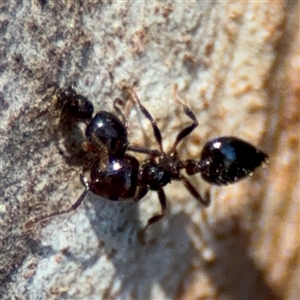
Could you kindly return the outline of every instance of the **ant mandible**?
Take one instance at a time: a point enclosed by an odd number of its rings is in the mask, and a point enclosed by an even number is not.
[[[153,150],[129,144],[126,118],[116,104],[120,99],[115,99],[114,108],[122,120],[112,113],[101,110],[93,117],[93,105],[88,99],[76,93],[72,87],[57,93],[57,99],[64,117],[75,119],[87,125],[85,132],[86,140],[83,144],[84,150],[94,153],[94,159],[85,167],[80,175],[80,180],[85,189],[76,202],[70,208],[38,216],[30,220],[25,224],[25,228],[29,229],[36,223],[53,216],[68,213],[77,209],[80,205],[89,191],[97,195],[112,201],[134,200],[138,202],[146,195],[149,190],[156,191],[161,207],[161,213],[150,218],[147,224],[140,232],[140,238],[149,226],[161,220],[166,214],[166,198],[163,188],[173,180],[181,181],[193,197],[206,207],[210,204],[210,200],[204,200],[199,193],[189,181],[180,171],[185,170],[188,176],[199,173],[206,182],[215,185],[228,185],[245,178],[264,162],[268,159],[267,155],[250,144],[236,137],[228,136],[219,137],[209,141],[204,145],[199,161],[190,159],[183,161],[179,159],[176,148],[181,141],[190,134],[198,125],[197,119],[193,112],[185,105],[181,103],[184,113],[192,120],[191,124],[179,132],[169,152],[163,150],[161,133],[155,121],[149,112],[141,103],[133,88],[125,87],[125,89],[144,115],[151,123],[155,139],[160,150]],[[141,153],[150,156],[142,164],[132,155],[128,154],[128,151]],[[90,170],[89,179],[84,174]]]

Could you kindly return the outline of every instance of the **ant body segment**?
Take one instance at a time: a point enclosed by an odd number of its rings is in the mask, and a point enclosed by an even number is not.
[[[185,161],[179,160],[176,148],[179,143],[193,131],[198,125],[197,119],[193,112],[185,105],[181,104],[185,114],[193,121],[190,125],[184,128],[178,133],[171,149],[167,153],[163,150],[161,133],[155,121],[149,112],[141,103],[133,89],[125,87],[130,96],[138,106],[143,114],[151,123],[155,139],[159,149],[155,150],[130,145],[128,140],[127,123],[126,117],[116,105],[117,98],[114,102],[114,107],[121,119],[115,114],[101,110],[93,117],[93,104],[86,98],[77,94],[72,88],[58,91],[57,98],[64,115],[72,117],[87,125],[85,132],[86,141],[82,144],[84,149],[93,153],[95,158],[84,168],[79,178],[85,189],[76,202],[68,209],[40,215],[30,220],[25,224],[25,228],[29,229],[36,223],[52,216],[68,213],[78,208],[89,191],[97,195],[112,201],[134,200],[138,202],[146,195],[149,190],[157,192],[161,208],[161,213],[150,218],[147,224],[140,232],[141,240],[146,229],[163,218],[166,214],[166,198],[163,188],[173,180],[181,181],[193,197],[206,207],[211,203],[203,199],[195,188],[181,172],[184,169],[189,176],[199,173],[206,182],[215,185],[227,185],[245,178],[263,163],[267,161],[268,156],[247,142],[232,136],[219,137],[209,141],[204,145],[199,161],[190,159]],[[128,154],[129,151],[145,154],[150,157],[141,163],[132,155]],[[85,175],[87,171],[91,172],[88,179]]]

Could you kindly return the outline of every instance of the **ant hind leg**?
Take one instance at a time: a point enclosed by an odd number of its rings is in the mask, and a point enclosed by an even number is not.
[[[174,92],[174,97],[177,102],[182,106],[185,114],[193,121],[192,124],[181,130],[178,134],[172,148],[172,152],[175,152],[176,154],[176,148],[179,143],[195,129],[198,125],[198,121],[195,115],[189,107],[188,107],[180,101],[179,100],[177,96],[177,85],[175,85]]]
[[[196,198],[203,206],[208,207],[210,204],[210,199],[206,200],[205,201],[194,187],[188,180],[186,177],[181,174],[180,176],[180,180],[182,181],[186,188],[192,196]]]
[[[163,152],[162,141],[162,137],[159,129],[155,121],[152,116],[146,108],[141,104],[140,100],[135,92],[132,88],[125,86],[124,88],[129,94],[134,101],[139,107],[144,116],[151,122],[155,138],[159,146],[160,151]]]

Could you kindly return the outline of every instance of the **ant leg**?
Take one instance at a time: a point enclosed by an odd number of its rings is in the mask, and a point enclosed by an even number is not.
[[[143,244],[144,246],[145,242],[145,232],[149,226],[161,220],[166,214],[166,199],[165,194],[162,188],[158,190],[158,196],[162,211],[160,215],[158,215],[151,217],[148,221],[147,225],[142,229],[138,232],[138,238],[142,245]]]
[[[99,153],[99,149],[96,147],[91,143],[87,141],[82,142],[82,146],[81,144],[83,150],[86,152]]]
[[[189,108],[185,105],[181,103],[182,107],[183,105],[184,112],[189,118],[193,120],[193,123],[187,127],[181,130],[178,134],[172,148],[174,152],[175,150],[176,152],[176,148],[179,143],[195,129],[198,125],[198,121],[195,115],[191,110],[190,108]]]
[[[179,143],[195,129],[198,125],[198,121],[195,115],[192,111],[191,109],[181,102],[178,98],[178,86],[179,85],[175,84],[174,89],[174,97],[175,101],[176,101],[183,106],[184,113],[192,120],[193,120],[193,123],[179,132],[173,145],[172,150],[171,152],[176,153],[176,148]]]
[[[206,200],[203,199],[198,192],[191,183],[190,183],[186,177],[181,174],[180,179],[182,181],[186,188],[194,198],[196,198],[202,205],[206,207],[209,206],[210,202],[210,199]]]
[[[114,99],[113,108],[114,106],[114,108],[121,117],[124,124],[125,124],[126,130],[128,129],[128,121],[126,117],[122,111],[117,107],[116,103],[123,100],[119,99],[121,98],[118,98]]]
[[[160,156],[161,154],[161,152],[157,150],[153,150],[145,148],[138,146],[133,146],[129,145],[127,148],[127,151],[130,151],[139,153],[146,154],[156,157],[156,156]]]
[[[149,189],[145,186],[146,187],[140,187],[136,193],[135,198],[134,196],[133,201],[137,202],[141,200],[147,193]]]
[[[89,191],[90,190],[90,186],[85,177],[81,174],[80,176],[80,180],[83,185],[85,186],[85,190],[84,191],[78,199],[69,209],[56,211],[51,213],[45,214],[40,215],[28,221],[25,225],[25,229],[27,230],[31,229],[34,224],[43,220],[50,217],[57,215],[65,214],[75,210],[79,207],[82,202]]]
[[[158,195],[159,201],[161,205],[162,211],[160,215],[153,216],[153,217],[149,219],[147,224],[145,228],[144,227],[144,231],[151,225],[161,220],[166,214],[166,199],[165,194],[162,188],[158,190]]]
[[[124,87],[130,95],[133,100],[137,103],[140,109],[146,118],[151,122],[155,138],[159,146],[161,152],[163,152],[162,141],[162,139],[160,131],[155,121],[149,112],[141,103],[137,95],[133,89],[129,87]]]

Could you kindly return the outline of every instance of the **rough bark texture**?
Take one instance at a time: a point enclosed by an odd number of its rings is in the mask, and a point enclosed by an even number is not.
[[[178,2],[168,1],[68,1],[1,1],[0,25],[0,147],[1,151],[0,238],[0,299],[299,299],[299,100],[300,94],[299,1],[219,1]],[[189,123],[174,95],[174,86],[178,84],[178,94],[198,116],[199,126],[178,148],[181,157],[197,159],[206,140],[221,135],[235,135],[251,142],[269,154],[270,162],[266,168],[261,168],[250,178],[228,187],[210,187],[197,176],[191,179],[202,195],[210,194],[212,205],[206,210],[189,195],[180,182],[174,182],[165,189],[168,200],[168,216],[148,230],[146,246],[139,245],[136,233],[159,208],[156,193],[149,193],[141,203],[115,203],[90,195],[75,213],[50,219],[38,225],[31,231],[25,231],[23,225],[30,218],[40,213],[70,206],[82,191],[78,176],[85,159],[80,148],[79,133],[65,131],[58,125],[58,117],[53,111],[52,95],[56,86],[65,87],[75,83],[77,92],[88,97],[98,109],[112,110],[112,101],[116,96],[124,98],[121,87],[126,84],[134,87],[143,103],[153,115],[162,131],[165,149],[171,146],[178,131]],[[129,100],[125,99],[131,143],[156,148],[150,124]]]

